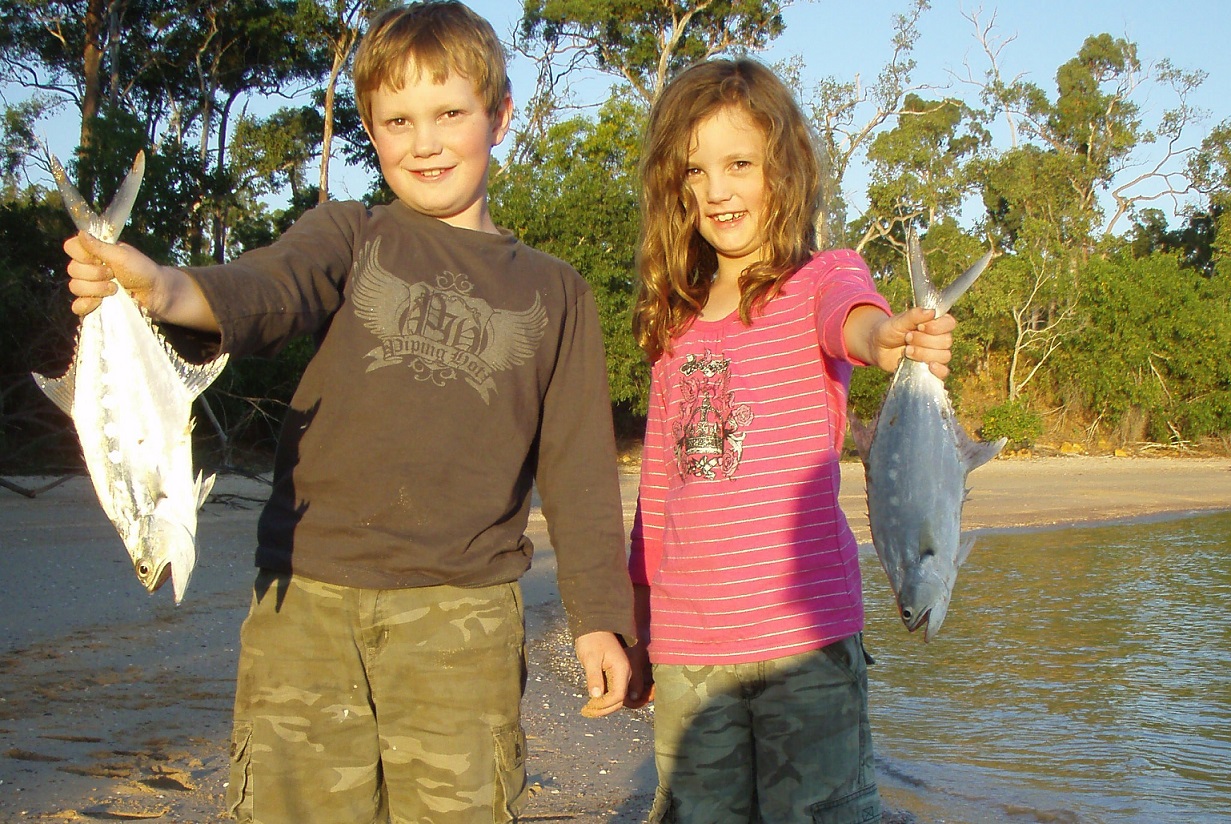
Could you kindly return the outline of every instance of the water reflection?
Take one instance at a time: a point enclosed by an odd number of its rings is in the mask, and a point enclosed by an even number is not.
[[[889,785],[928,822],[1065,821],[1155,824],[1159,822],[1231,821],[1231,524],[1231,513],[1166,522],[982,536],[959,577],[949,615],[938,638],[929,644],[907,633],[896,616],[885,575],[871,553],[864,558],[868,647],[879,663],[870,670],[873,720]]]

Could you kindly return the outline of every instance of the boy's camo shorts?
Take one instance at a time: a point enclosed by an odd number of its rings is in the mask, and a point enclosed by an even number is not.
[[[881,821],[881,805],[876,785],[867,702],[867,662],[859,634],[815,651],[762,662],[717,666],[655,665],[655,758],[660,780],[650,818],[651,824],[754,824],[761,821],[800,824],[870,824]]]
[[[235,820],[260,824],[369,824],[488,824],[515,821],[526,797],[524,736],[518,708],[525,686],[524,615],[518,583],[471,589],[444,586],[394,590],[359,590],[263,571],[258,576],[249,614],[242,628],[228,803]]]

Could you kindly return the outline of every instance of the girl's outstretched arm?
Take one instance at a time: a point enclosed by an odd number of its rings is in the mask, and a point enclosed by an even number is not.
[[[952,332],[956,325],[955,319],[949,314],[934,319],[934,310],[916,307],[892,316],[872,305],[861,305],[854,308],[849,314],[843,328],[844,337],[848,352],[855,359],[890,372],[894,370],[903,355],[915,361],[928,364],[932,373],[943,380],[949,373],[948,364],[951,358]]]

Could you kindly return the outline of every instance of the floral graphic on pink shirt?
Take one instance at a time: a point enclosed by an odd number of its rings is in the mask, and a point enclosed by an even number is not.
[[[675,459],[681,476],[708,479],[733,478],[741,460],[746,428],[753,419],[750,405],[735,403],[733,391],[729,388],[730,360],[707,352],[703,357],[690,353],[679,367],[682,401],[680,414],[672,423]]]

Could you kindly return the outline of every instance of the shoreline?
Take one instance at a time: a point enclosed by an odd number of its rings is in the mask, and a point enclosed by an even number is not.
[[[169,590],[147,595],[136,582],[126,555],[82,475],[30,499],[0,488],[0,595],[7,607],[0,616],[0,734],[7,742],[0,754],[0,821],[45,822],[138,819],[197,822],[225,821],[224,800],[239,624],[246,613],[253,572],[251,552],[264,485],[235,474],[221,477],[201,517],[198,566],[181,607],[173,606]],[[529,742],[528,773],[530,800],[523,820],[628,823],[643,821],[654,791],[651,710],[626,711],[606,719],[585,719],[578,713],[586,698],[563,623],[545,520],[536,506],[526,532],[536,545],[535,564],[524,580],[530,674],[522,715]],[[1066,456],[998,459],[971,473],[963,528],[976,532],[1049,530],[1166,519],[1231,509],[1231,458]],[[843,462],[840,503],[862,547],[870,552],[861,464]],[[620,478],[627,526],[635,513],[637,469],[625,462]],[[887,812],[885,824],[921,821],[907,808]],[[34,489],[51,479],[9,478]]]

